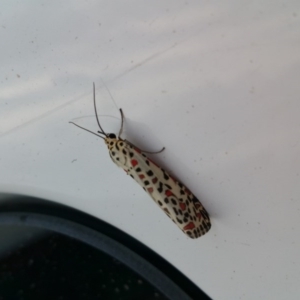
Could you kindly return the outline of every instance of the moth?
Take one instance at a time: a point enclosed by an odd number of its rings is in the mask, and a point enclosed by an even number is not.
[[[93,84],[93,100],[96,119],[100,130],[96,133],[71,122],[70,123],[103,139],[108,148],[110,157],[115,164],[122,169],[137,182],[154,201],[177,226],[188,236],[193,239],[202,236],[210,230],[211,226],[209,215],[201,203],[189,190],[186,186],[174,178],[145,155],[147,152],[140,149],[128,141],[121,138],[124,121],[124,115],[122,109],[120,109],[121,121],[120,131],[117,137],[115,133],[106,133],[101,126],[97,113],[95,91],[95,84]]]

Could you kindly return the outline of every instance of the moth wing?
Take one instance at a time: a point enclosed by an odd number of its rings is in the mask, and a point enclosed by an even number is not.
[[[208,214],[198,199],[181,183],[173,178],[163,169],[158,166],[146,156],[142,154],[132,147],[128,145],[133,154],[130,159],[128,159],[124,169],[150,196],[172,220],[185,234],[192,238],[197,238],[209,231],[211,226]]]

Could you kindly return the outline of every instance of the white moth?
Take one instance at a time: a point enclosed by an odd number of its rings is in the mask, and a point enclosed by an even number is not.
[[[181,183],[170,175],[146,156],[143,151],[138,148],[131,143],[121,138],[124,120],[124,115],[122,109],[120,109],[121,119],[121,125],[118,137],[113,133],[106,133],[101,126],[97,114],[95,95],[95,85],[93,85],[93,97],[96,119],[100,130],[96,133],[82,127],[72,122],[71,123],[82,129],[92,133],[103,139],[108,148],[109,154],[112,160],[117,166],[121,168],[137,182],[165,213],[185,234],[191,238],[197,238],[203,235],[209,231],[211,227],[209,215],[199,200]]]

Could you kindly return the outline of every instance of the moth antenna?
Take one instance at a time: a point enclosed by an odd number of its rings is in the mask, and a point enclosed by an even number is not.
[[[103,139],[105,138],[95,133],[94,132],[87,129],[78,125],[73,122],[68,122],[80,128],[93,134]],[[99,132],[100,134],[100,131]]]
[[[100,123],[97,113],[96,103],[95,88],[95,83],[93,83],[93,97],[94,107],[96,118],[98,125],[101,130],[101,133],[105,135],[106,137],[107,135],[101,126]],[[74,122],[73,124],[75,125]]]
[[[124,116],[124,114],[121,108],[119,109],[121,116],[121,125],[120,130],[118,136],[118,138],[122,136],[121,135],[123,130]]]
[[[102,83],[105,88],[109,94],[111,98],[117,109],[118,109],[118,107],[110,91],[105,83],[101,77],[100,78]],[[118,135],[118,139],[121,135],[123,130],[124,116],[122,109],[119,109],[121,116],[121,127]]]

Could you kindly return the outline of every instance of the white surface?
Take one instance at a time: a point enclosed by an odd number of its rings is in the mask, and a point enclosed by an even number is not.
[[[1,34],[0,135],[0,192],[22,193],[47,198],[82,210],[100,218],[122,229],[149,246],[178,268],[214,299],[299,299],[300,208],[299,159],[300,141],[300,69],[299,64],[300,1],[107,1],[1,1],[0,30]],[[111,162],[103,141],[69,124],[70,120],[79,117],[78,124],[97,131],[92,109],[92,81],[96,83],[99,114],[118,118],[100,117],[107,131],[118,131],[119,112],[102,85],[100,77],[105,81],[118,107],[122,107],[125,113],[127,138],[142,148],[156,150],[165,145],[165,153],[155,156],[155,160],[182,180],[204,204],[212,217],[212,230],[206,235],[195,241],[185,237],[132,179],[128,177]]]

